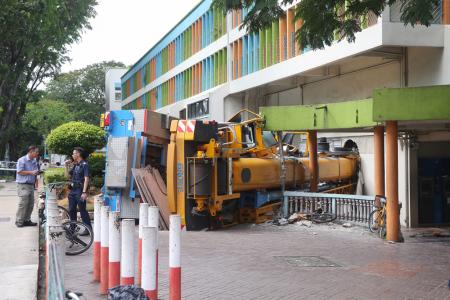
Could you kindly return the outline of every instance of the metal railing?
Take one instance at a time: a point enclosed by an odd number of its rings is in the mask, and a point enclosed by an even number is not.
[[[347,222],[348,221],[358,223],[367,223],[368,221],[369,215],[373,209],[374,203],[376,196],[352,195],[321,193],[310,193],[304,192],[286,191],[284,194],[284,215],[289,216],[294,213],[312,213],[320,207],[326,212],[336,214],[338,220]]]
[[[16,171],[17,167],[17,162],[7,161],[0,161],[0,170],[3,171]]]
[[[65,299],[64,276],[64,262],[65,250],[64,243],[65,235],[62,226],[57,201],[56,190],[54,184],[51,184],[45,188],[46,195],[45,200],[45,211],[46,219],[45,228],[46,248],[46,252],[48,263],[46,270],[48,278],[46,289],[48,299]]]

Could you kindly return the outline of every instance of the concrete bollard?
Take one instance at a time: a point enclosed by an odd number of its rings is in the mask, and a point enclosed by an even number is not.
[[[142,227],[147,226],[148,220],[148,203],[140,203],[139,210],[139,216],[138,245],[138,268],[137,273],[136,284],[139,285],[141,284],[142,264]]]
[[[121,242],[122,246],[121,257],[121,285],[134,285],[135,267],[135,262],[134,247],[135,239],[134,241],[135,231],[135,219],[123,219],[122,222],[122,238]]]
[[[101,252],[100,261],[101,259],[100,268],[100,294],[108,294],[109,260],[109,220],[108,221],[109,206],[102,206],[101,209]]]
[[[95,198],[94,205],[94,223],[93,227],[94,231],[93,254],[93,280],[99,282],[100,280],[100,263],[101,241],[101,210],[102,202],[101,198]]]
[[[142,262],[142,287],[145,293],[149,300],[157,300],[157,263],[156,259],[157,251],[157,228],[148,226],[144,226],[142,230],[142,249],[143,253]]]
[[[169,300],[181,300],[181,219],[179,215],[170,215],[169,244]]]
[[[156,229],[156,279],[155,277],[156,282],[155,287],[156,285],[156,295],[158,295],[158,272],[159,258],[158,260],[159,252],[159,208],[156,206],[149,206],[148,209],[148,226],[157,228]]]
[[[110,212],[109,215],[109,275],[108,286],[110,289],[119,285],[120,285],[120,269],[121,247],[120,222],[118,212]]]

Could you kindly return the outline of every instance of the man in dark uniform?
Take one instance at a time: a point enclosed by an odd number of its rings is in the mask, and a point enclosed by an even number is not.
[[[87,226],[91,227],[91,222],[88,213],[86,209],[86,203],[88,196],[89,177],[90,177],[89,171],[89,167],[85,159],[85,153],[84,149],[80,147],[74,148],[72,156],[74,164],[73,168],[69,172],[71,179],[71,189],[68,197],[69,203],[69,214],[72,221],[77,221],[77,205],[80,212],[82,220]],[[66,165],[70,162],[66,161]]]

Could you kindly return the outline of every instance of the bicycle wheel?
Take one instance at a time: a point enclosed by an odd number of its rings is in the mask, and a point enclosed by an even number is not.
[[[336,214],[328,213],[315,213],[311,215],[311,220],[316,223],[325,223],[334,221],[337,217],[337,215]]]
[[[370,232],[375,233],[379,232],[380,228],[380,218],[381,210],[377,209],[376,209],[370,213],[369,218],[368,224],[369,230]],[[374,221],[374,217],[376,213],[377,215],[377,217]]]
[[[61,206],[58,205],[59,215],[62,222],[64,222],[71,219],[70,218],[69,212],[65,207]]]
[[[61,224],[65,232],[65,237],[66,255],[77,255],[82,253],[89,249],[93,242],[93,234],[91,228],[81,222],[75,221],[68,221]]]
[[[382,222],[380,223],[381,225],[380,224],[379,236],[381,239],[385,239],[386,237],[386,216],[384,213],[382,217]]]

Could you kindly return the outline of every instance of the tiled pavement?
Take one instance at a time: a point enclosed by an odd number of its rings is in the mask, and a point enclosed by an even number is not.
[[[265,225],[241,225],[222,231],[208,232],[182,232],[182,291],[184,299],[395,299],[450,299],[450,290],[447,286],[450,275],[450,238],[409,238],[411,232],[405,232],[406,242],[398,244],[386,243],[359,228],[344,228],[338,225],[313,225],[310,229],[304,226],[292,225],[280,227]],[[92,283],[92,258],[91,252],[73,257],[66,257],[66,287],[83,292],[87,299],[107,299],[98,294],[98,283]],[[159,295],[161,299],[168,299],[168,232],[162,232],[160,239],[160,272]],[[305,267],[285,260],[279,256],[318,256],[326,259],[339,266],[331,267]]]

